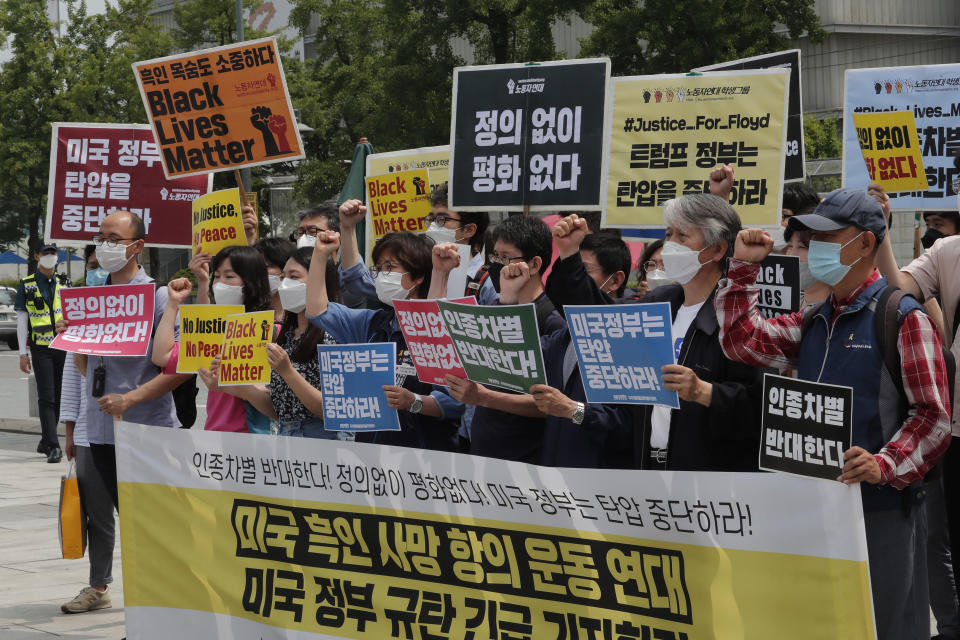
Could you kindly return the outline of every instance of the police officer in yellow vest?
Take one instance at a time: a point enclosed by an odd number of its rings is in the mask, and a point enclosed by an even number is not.
[[[65,352],[48,347],[55,337],[55,324],[61,317],[59,288],[68,285],[66,276],[54,273],[58,260],[58,251],[55,244],[46,243],[41,245],[34,255],[38,265],[37,270],[20,281],[15,302],[18,324],[17,329],[20,359],[20,369],[28,375],[33,369],[36,380],[39,413],[42,433],[37,452],[46,455],[49,463],[61,462],[62,454],[57,432],[60,409],[60,392]]]

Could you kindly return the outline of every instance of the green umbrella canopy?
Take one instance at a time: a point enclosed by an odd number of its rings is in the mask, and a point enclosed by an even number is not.
[[[350,171],[347,177],[338,199],[338,205],[350,199],[365,200],[365,181],[366,157],[374,152],[373,145],[365,138],[361,138],[355,148]],[[357,241],[361,257],[364,257],[366,220],[362,220],[356,227]]]

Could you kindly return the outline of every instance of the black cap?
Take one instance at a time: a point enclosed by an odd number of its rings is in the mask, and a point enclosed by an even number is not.
[[[833,231],[852,226],[875,234],[878,244],[886,235],[886,222],[881,205],[863,190],[851,188],[842,188],[830,192],[821,202],[812,213],[792,216],[787,224],[794,229],[809,229],[815,231]]]
[[[44,251],[53,250],[57,251],[59,249],[55,243],[44,243],[39,246],[36,252],[39,253],[43,253]]]

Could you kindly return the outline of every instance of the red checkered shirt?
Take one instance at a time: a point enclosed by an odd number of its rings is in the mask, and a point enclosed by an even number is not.
[[[939,332],[925,313],[911,312],[904,318],[900,327],[897,346],[902,356],[902,374],[903,386],[910,409],[907,420],[875,456],[881,471],[881,483],[902,488],[923,477],[944,453],[950,441],[949,391],[945,364],[942,357]],[[715,298],[715,307],[720,330],[721,345],[727,357],[750,365],[784,369],[797,367],[801,339],[802,311],[765,320],[757,308],[758,290],[755,285],[760,265],[733,259],[727,277],[721,284]],[[882,276],[875,270],[860,286],[840,301],[830,296],[834,319],[868,287]]]

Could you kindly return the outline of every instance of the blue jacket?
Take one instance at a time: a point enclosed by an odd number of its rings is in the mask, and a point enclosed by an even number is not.
[[[853,387],[853,417],[852,444],[875,454],[893,437],[904,421],[907,407],[901,406],[899,391],[884,363],[875,328],[874,311],[876,300],[887,286],[887,278],[881,278],[865,289],[831,324],[832,306],[829,300],[814,310],[814,318],[803,338],[799,354],[798,375],[800,379]],[[864,509],[870,511],[902,507],[904,497],[893,487],[861,483]],[[900,318],[922,307],[914,298],[905,295],[899,306]]]

